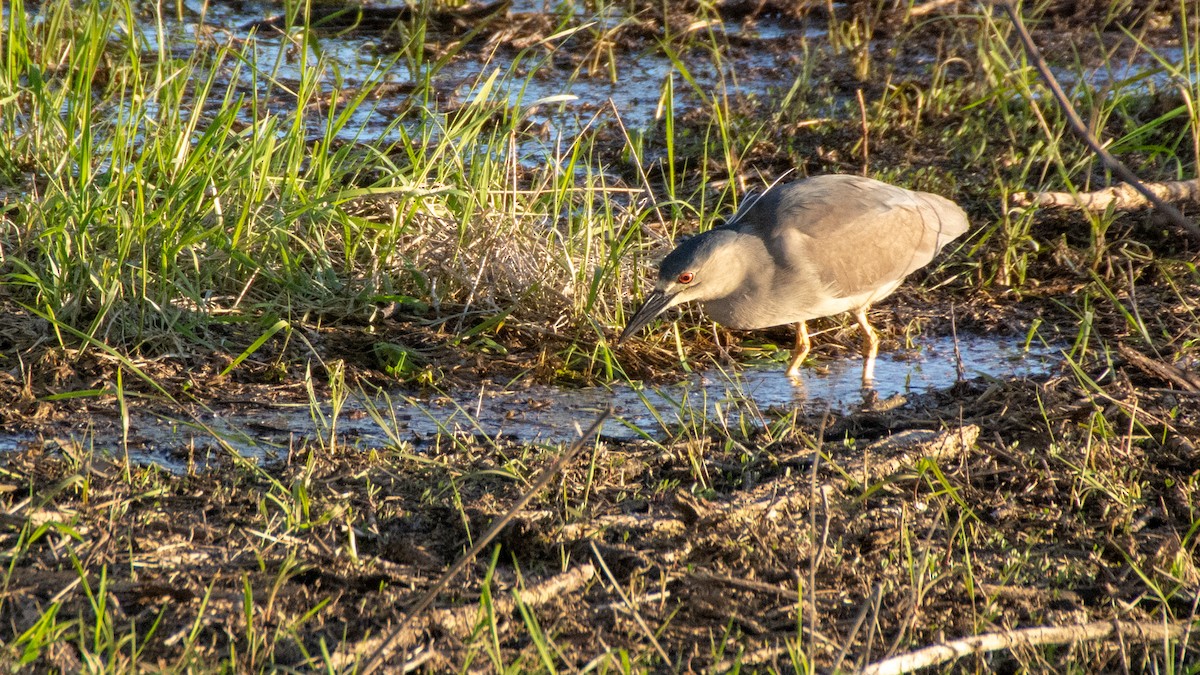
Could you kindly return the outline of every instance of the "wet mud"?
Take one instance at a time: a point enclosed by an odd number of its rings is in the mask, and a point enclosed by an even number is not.
[[[9,562],[0,615],[35,667],[71,672],[89,665],[79,637],[97,622],[149,636],[110,655],[114,669],[217,670],[350,668],[382,650],[386,670],[526,670],[729,671],[740,667],[782,672],[847,669],[956,637],[1045,625],[1197,626],[1200,400],[1193,332],[1199,290],[1178,284],[1170,264],[1123,273],[1128,251],[1189,253],[1185,245],[1146,215],[1109,231],[1104,257],[1089,259],[1087,237],[1069,214],[1040,220],[1029,237],[1054,252],[1031,266],[1019,287],[965,273],[940,289],[903,291],[890,301],[875,404],[864,406],[854,334],[836,321],[822,323],[815,363],[798,386],[782,374],[786,331],[738,337],[730,346],[695,330],[680,353],[660,348],[625,354],[634,385],[558,356],[580,340],[517,321],[490,334],[491,344],[464,346],[457,333],[473,328],[410,305],[384,318],[354,316],[304,328],[313,351],[272,342],[227,375],[235,353],[174,353],[124,361],[102,351],[54,344],[46,324],[0,294],[7,317],[0,339],[9,367],[0,374],[0,519]],[[468,44],[438,75],[445,100],[466,105],[490,67],[534,70],[508,101],[545,134],[520,150],[528,164],[614,108],[630,129],[661,123],[656,92],[675,67],[657,41],[664,31],[722,29],[730,48],[718,61],[685,54],[699,91],[733,76],[745,101],[781,95],[775,74],[828,29],[827,5],[845,14],[863,3],[718,3],[715,15],[637,4],[596,15],[611,45],[585,36],[548,62],[515,62],[516,56],[561,29],[559,16],[539,5],[517,2],[443,10],[430,48]],[[1167,660],[1161,641],[1129,639],[970,655],[947,670],[1152,670]],[[895,74],[856,80],[852,54],[829,56],[831,102],[929,75],[936,62],[971,56],[933,40],[896,39],[901,13],[876,26],[869,56]],[[326,15],[323,58],[336,59],[347,91],[375,76],[376,56],[394,52],[412,9],[376,8]],[[256,32],[267,54],[294,21],[268,3],[186,4],[189,19],[171,27],[198,39],[241,40]],[[981,194],[978,165],[938,153],[901,130],[875,147],[875,162],[916,163],[965,187],[974,220],[995,220],[994,196]],[[389,84],[394,97],[364,108],[340,143],[385,136],[413,105],[406,66],[398,61]],[[842,128],[799,139],[808,172],[858,169],[853,133]],[[1145,346],[1134,321],[1113,307],[1080,309],[1068,303],[1097,274],[1123,282],[1113,293],[1149,315],[1159,349]],[[511,515],[538,472],[609,406],[614,414],[548,489]],[[438,581],[490,525],[510,516],[492,545],[436,594]],[[743,160],[770,173],[796,168],[780,136]],[[72,637],[28,647],[48,613],[79,618]],[[1050,40],[1058,25],[1099,11],[1063,2],[1038,35]],[[417,364],[398,381],[379,345],[401,347]],[[1157,77],[1137,63],[1123,69],[1095,63],[1094,78]],[[633,63],[614,76],[596,65],[596,51],[612,48]],[[1167,642],[1176,664],[1200,663],[1195,639]],[[212,341],[250,342],[236,327],[216,327]],[[606,117],[615,159],[624,143],[618,124]],[[608,169],[635,184],[635,168],[615,160]],[[681,85],[674,107],[687,110],[697,94]],[[426,593],[435,593],[430,611],[409,613]],[[954,126],[950,117],[924,112],[930,125]],[[1145,28],[1150,8],[1129,21]],[[695,131],[707,120],[679,117]]]

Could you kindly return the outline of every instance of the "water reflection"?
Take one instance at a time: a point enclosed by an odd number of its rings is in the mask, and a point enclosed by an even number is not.
[[[799,384],[785,375],[782,363],[700,373],[666,386],[617,385],[572,389],[536,385],[499,388],[492,385],[434,396],[395,391],[370,397],[350,397],[336,414],[330,405],[229,406],[217,411],[194,412],[195,418],[133,413],[128,446],[123,445],[116,420],[93,419],[84,443],[139,461],[157,463],[175,471],[224,453],[223,444],[252,459],[280,456],[301,445],[328,441],[331,429],[336,429],[336,443],[366,448],[407,444],[418,449],[468,436],[473,443],[513,441],[553,444],[569,441],[611,404],[616,414],[604,424],[601,435],[611,440],[662,439],[682,434],[705,433],[714,428],[758,429],[790,410],[819,413],[827,408],[845,413],[862,403],[861,360],[853,358],[825,362],[804,371]],[[916,349],[881,354],[877,363],[875,387],[880,399],[949,387],[957,380],[960,361],[951,338],[923,340]],[[1018,340],[973,336],[958,340],[958,352],[966,377],[1014,378],[1044,374],[1058,361],[1057,350],[1038,345],[1028,349]],[[19,447],[20,437],[0,438],[0,450]]]

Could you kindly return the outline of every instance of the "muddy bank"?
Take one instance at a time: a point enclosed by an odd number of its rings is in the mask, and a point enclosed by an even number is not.
[[[1085,390],[1074,376],[968,385],[921,397],[894,411],[798,420],[746,435],[716,426],[666,444],[591,442],[554,485],[508,525],[485,556],[471,562],[427,612],[413,618],[397,643],[432,672],[477,661],[529,670],[550,662],[569,669],[631,660],[635,668],[728,669],[736,663],[789,671],[802,659],[825,669],[850,666],[938,641],[1006,628],[1112,620],[1159,625],[1195,619],[1198,573],[1193,563],[1197,485],[1197,415],[1136,370],[1118,369]],[[2,501],[9,529],[3,537],[15,563],[1,611],[20,636],[51,606],[90,625],[131,625],[149,637],[137,653],[137,662],[174,668],[233,655],[240,668],[344,666],[366,658],[472,541],[522,494],[527,481],[558,454],[550,448],[506,443],[484,446],[465,441],[413,453],[312,446],[259,468],[237,461],[186,476],[109,459],[82,447],[61,453],[32,449],[7,456]],[[1148,669],[1166,659],[1160,645],[1133,640],[967,658],[958,668]],[[58,643],[38,656],[41,665],[75,671],[83,662],[71,643]],[[1180,644],[1179,663],[1200,660],[1195,644]],[[1128,432],[1105,433],[1095,425],[1103,414]],[[60,558],[68,552],[76,565],[64,569]]]
[[[179,472],[196,470],[233,452],[254,463],[292,454],[297,447],[328,444],[367,450],[399,445],[419,453],[452,437],[485,444],[563,444],[576,438],[580,421],[611,407],[613,417],[602,426],[598,437],[607,442],[670,439],[710,425],[758,429],[780,414],[845,414],[875,401],[900,399],[944,389],[954,382],[986,382],[1039,375],[1061,369],[1062,348],[973,334],[957,339],[921,339],[912,348],[884,354],[878,361],[874,386],[863,398],[860,361],[845,357],[817,363],[805,371],[800,382],[786,376],[780,363],[768,360],[748,367],[730,362],[675,383],[627,383],[575,388],[552,387],[524,381],[488,382],[438,391],[398,388],[354,388],[316,400],[303,401],[278,388],[252,387],[236,395],[208,401],[173,404],[152,398],[121,401],[111,394],[88,397],[85,415],[74,415],[74,425],[56,414],[41,422],[27,417],[0,441],[0,450],[14,451],[25,445],[40,445],[45,438],[76,439],[98,452]]]
[[[173,174],[160,166],[95,213],[100,188],[122,178],[110,162],[76,190],[54,190],[72,177],[21,155],[0,174],[0,359],[0,536],[5,552],[0,660],[13,668],[239,671],[360,667],[406,621],[384,663],[393,671],[406,659],[428,670],[844,670],[941,641],[1009,629],[1119,622],[1131,629],[1114,638],[969,656],[946,670],[1164,671],[1200,661],[1196,644],[1200,483],[1196,248],[1153,216],[1009,210],[1004,195],[1068,180],[1081,187],[1107,180],[1061,131],[1003,36],[973,5],[915,20],[903,6],[769,2],[684,5],[511,7],[502,15],[396,16],[399,27],[334,22],[310,36],[270,5],[247,3],[187,6],[177,28],[190,39],[247,48],[233,62],[278,67],[216,70],[234,105],[221,117],[206,107],[232,139],[165,196],[153,189]],[[816,322],[816,360],[802,395],[781,380],[791,330],[726,333],[692,310],[618,351],[609,347],[658,252],[730,211],[741,195],[790,171],[864,173],[955,197],[971,214],[972,234],[872,314],[884,337],[887,407],[857,410],[857,334],[839,317]],[[1057,64],[1113,94],[1082,90],[1118,151],[1148,177],[1173,176],[1196,162],[1186,87],[1118,25],[1130,27],[1159,55],[1176,55],[1189,20],[1161,3],[1130,7],[1056,2],[1033,25]],[[427,612],[411,611],[491,525],[522,499],[571,436],[615,400],[617,416],[440,592]],[[145,192],[149,204],[199,226],[184,243],[116,262],[123,229],[87,238]],[[265,137],[245,187],[206,183]],[[99,66],[87,97],[117,94],[107,86],[129,72],[115,60]],[[335,131],[321,114],[370,89],[372,97]],[[317,195],[323,158],[356,158]],[[166,67],[189,54],[146,50],[129,61]],[[393,79],[369,89],[379,54],[397,58]],[[85,243],[84,266],[39,244]],[[1038,352],[1013,362],[990,346],[1029,344]],[[10,80],[27,85],[68,71],[42,67]],[[948,340],[956,333],[985,347],[960,349],[965,379]],[[233,235],[253,231],[272,243],[236,248]],[[179,274],[154,287],[147,260]],[[1142,88],[1132,97],[1116,80],[1132,74]],[[270,153],[288,140],[294,164]],[[222,226],[250,212],[246,231]],[[541,41],[575,30],[552,49]]]

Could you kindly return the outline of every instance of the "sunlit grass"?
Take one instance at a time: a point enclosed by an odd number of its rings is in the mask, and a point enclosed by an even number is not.
[[[764,149],[773,146],[793,165],[806,166],[814,143],[848,141],[846,160],[864,152],[869,174],[958,198],[968,205],[982,232],[956,264],[977,270],[975,283],[1021,288],[1040,273],[1055,244],[1033,228],[1037,215],[996,208],[1008,193],[1029,188],[1089,189],[1090,155],[1072,138],[997,16],[986,10],[955,29],[929,73],[911,74],[877,58],[861,78],[883,77],[884,87],[860,109],[854,93],[815,66],[829,49],[859,53],[855,36],[872,24],[881,7],[820,37],[805,37],[796,77],[761,97],[743,95],[720,21],[701,13],[688,31],[666,34],[655,46],[665,63],[651,127],[627,128],[617,107],[606,106],[574,123],[577,133],[537,131],[531,116],[571,117],[570,96],[526,98],[527,85],[562,51],[585,45],[590,55],[563,83],[563,90],[599,72],[621,78],[616,50],[632,20],[614,7],[599,8],[597,18],[559,15],[543,42],[490,63],[449,101],[438,78],[475,34],[430,54],[428,28],[419,12],[400,31],[399,50],[362,81],[350,81],[321,45],[334,37],[295,25],[281,38],[185,43],[172,31],[143,31],[144,19],[125,3],[74,5],[60,0],[31,11],[22,3],[10,4],[0,111],[0,173],[12,187],[6,209],[4,280],[15,300],[123,351],[229,350],[239,363],[267,345],[289,344],[295,326],[376,320],[377,306],[398,301],[409,318],[449,333],[467,352],[503,353],[518,335],[528,341],[552,326],[557,336],[542,349],[561,379],[621,379],[627,370],[607,340],[641,290],[645,271],[673,238],[709,226],[731,212],[745,190],[758,189]],[[1128,61],[1148,60],[1180,94],[1180,103],[1148,118],[1140,101],[1163,86],[1152,74],[1098,84],[1081,75],[1072,78],[1075,93],[1114,139],[1113,151],[1144,157],[1144,173],[1186,174],[1181,154],[1197,146],[1195,125],[1184,123],[1195,92],[1193,36],[1184,34],[1185,58],[1178,63],[1131,34]],[[1112,240],[1113,217],[1089,217],[1084,267],[1096,269]],[[437,379],[436,370],[412,367],[402,353],[379,352],[379,367],[401,378]],[[413,77],[386,120],[372,112],[390,92],[390,68],[401,68]],[[697,80],[697,67],[715,74],[713,82]],[[924,22],[905,28],[918,40]],[[866,113],[866,136],[853,123]],[[686,112],[702,122],[680,123]]]
[[[809,673],[935,642],[947,616],[976,632],[1071,617],[1030,596],[1100,589],[1069,611],[1195,622],[1196,477],[1149,462],[1172,445],[1191,397],[1125,389],[1117,345],[1131,343],[1185,368],[1198,347],[1195,261],[1174,259],[1170,233],[1138,216],[1009,210],[1008,195],[1025,189],[1090,190],[1108,180],[1068,130],[997,13],[976,6],[898,26],[891,48],[871,49],[887,7],[827,17],[826,32],[803,35],[788,72],[764,93],[749,93],[718,10],[706,5],[643,44],[666,66],[642,95],[656,112],[635,126],[620,101],[581,109],[567,92],[571,84],[626,78],[629,42],[653,9],[612,3],[553,6],[547,34],[519,48],[496,47],[478,26],[448,41],[433,36],[424,7],[395,29],[398,37],[365,79],[351,79],[328,48],[340,37],[295,24],[278,33],[184,39],[134,3],[7,2],[0,80],[0,297],[45,319],[46,341],[78,360],[94,352],[116,364],[112,382],[65,384],[42,401],[112,400],[122,433],[121,452],[92,447],[86,433],[4,467],[3,615],[15,628],[0,656],[5,666],[117,672],[307,669],[359,663],[354,645],[374,639],[554,453],[554,448],[507,442],[463,405],[418,455],[396,410],[422,402],[351,377],[346,361],[322,355],[321,329],[384,330],[378,307],[397,302],[400,318],[464,354],[487,360],[531,352],[516,380],[621,381],[665,364],[677,373],[713,367],[694,344],[709,344],[711,327],[694,308],[668,328],[645,333],[643,352],[617,351],[608,340],[642,293],[651,263],[678,238],[713,225],[780,173],[860,172],[959,199],[972,215],[973,237],[913,283],[968,305],[993,303],[1013,332],[1065,336],[1065,370],[1036,384],[999,383],[961,400],[1010,395],[1028,409],[992,408],[1022,420],[1010,437],[978,438],[952,458],[915,454],[893,471],[877,471],[853,428],[835,441],[801,411],[763,411],[733,375],[720,402],[644,395],[658,428],[618,448],[599,443],[545,496],[529,521],[442,599],[475,617],[454,670],[645,672],[696,664]],[[224,442],[212,465],[174,476],[130,462],[131,406],[146,398],[179,403],[141,364],[198,353],[224,354],[219,377],[236,377],[256,362],[302,382],[316,436],[292,445],[277,463],[251,464]],[[1177,54],[1134,32],[1103,65],[1151,64],[1127,78],[1090,78],[1091,55],[1057,59],[1072,96],[1110,146],[1149,180],[1194,177],[1200,138],[1196,20],[1181,1]],[[689,574],[718,563],[760,592],[789,595],[775,624],[693,600]],[[371,348],[377,371],[440,394],[453,366],[389,335]],[[572,595],[580,608],[527,602],[519,591],[583,562],[624,566]],[[341,433],[356,397],[390,446],[362,452]],[[1189,652],[1170,642],[1140,651],[1145,668],[1187,673]],[[1034,670],[1062,666],[1062,650],[1014,651],[1001,665]],[[463,53],[487,47],[482,70],[451,88],[440,79]],[[614,644],[576,642],[572,621],[610,621]],[[1054,285],[1031,326],[1003,312]],[[1087,663],[1130,663],[1103,644],[1067,653]],[[561,96],[527,94],[547,71],[563,79]],[[948,433],[988,421],[942,418],[923,422]],[[904,65],[905,48],[935,55],[928,67]],[[5,371],[25,373],[27,353],[4,353]],[[764,486],[770,509],[750,509],[742,498]],[[1138,408],[1149,395],[1173,397],[1165,412]],[[28,569],[58,575],[31,593]],[[657,539],[642,525],[660,519],[675,529]],[[172,517],[213,539],[186,538]]]

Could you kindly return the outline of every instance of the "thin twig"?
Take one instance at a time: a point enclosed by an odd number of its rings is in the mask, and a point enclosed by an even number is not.
[[[958,0],[930,0],[922,4],[909,7],[907,15],[909,19],[914,18],[923,17],[930,14],[952,8],[960,1]]]
[[[809,497],[810,511],[809,509],[810,532],[816,532],[815,498],[818,491],[817,481],[824,436],[830,417],[830,411],[828,406],[823,415],[815,440]],[[816,571],[824,552],[824,546],[827,540],[823,537],[817,550],[814,554],[809,567],[808,591],[810,596],[810,653],[815,653],[816,647],[815,642],[817,630],[817,612]],[[828,510],[825,516],[828,520]]]
[[[952,300],[950,308],[951,327],[957,378],[955,383],[961,383],[966,381],[966,370],[960,347],[960,342],[957,334],[955,305]]]
[[[861,659],[856,660],[855,667],[857,668],[869,661],[871,656],[871,649],[874,642],[876,630],[879,626],[879,614],[882,602],[882,585],[876,585],[871,611],[871,615],[867,623],[867,633],[863,642],[864,646],[864,650]]]
[[[1180,643],[1179,653],[1180,663],[1184,662],[1183,660],[1186,655],[1192,631],[1193,626],[1196,625],[1197,610],[1200,605],[1200,593],[1197,593],[1194,598],[1188,620],[1186,622],[1186,629]]]
[[[677,671],[669,656],[629,597],[623,590],[610,570],[593,541],[590,545],[594,555],[601,569],[612,584],[615,591],[630,611],[635,621],[646,635],[664,663],[673,671]]]
[[[379,646],[359,671],[363,675],[369,675],[383,665],[392,649],[412,619],[428,608],[437,596],[499,533],[526,505],[550,483],[553,479],[578,453],[589,439],[593,439],[603,423],[613,413],[610,408],[602,412],[592,424],[550,465],[539,474],[525,494],[479,538],[473,546],[453,564],[412,609],[408,611],[404,619]]]
[[[881,595],[882,585],[876,584],[873,588],[871,594],[866,598],[860,610],[850,631],[845,638],[842,646],[835,660],[834,665],[830,672],[840,672],[841,666],[854,640],[870,612],[877,602]]]
[[[857,100],[860,110],[862,138],[862,157],[863,161],[862,176],[868,176],[869,170],[869,127],[865,103],[863,93],[861,88],[856,90]]]
[[[620,112],[614,100],[610,96],[608,103],[610,108],[626,142],[627,147],[631,149],[630,156],[633,161],[643,185],[645,196],[664,232],[668,230],[666,220],[656,199],[648,176],[642,163],[639,153],[634,150],[637,146],[633,141],[621,117]]]
[[[1009,17],[1020,40],[1031,62],[1047,84],[1054,98],[1062,110],[1073,132],[1083,140],[1107,168],[1139,192],[1159,210],[1194,239],[1200,243],[1200,227],[1190,221],[1173,205],[1160,199],[1158,195],[1144,185],[1134,173],[1103,147],[1077,113],[1044,59],[1023,22],[1012,0],[997,0]]]

